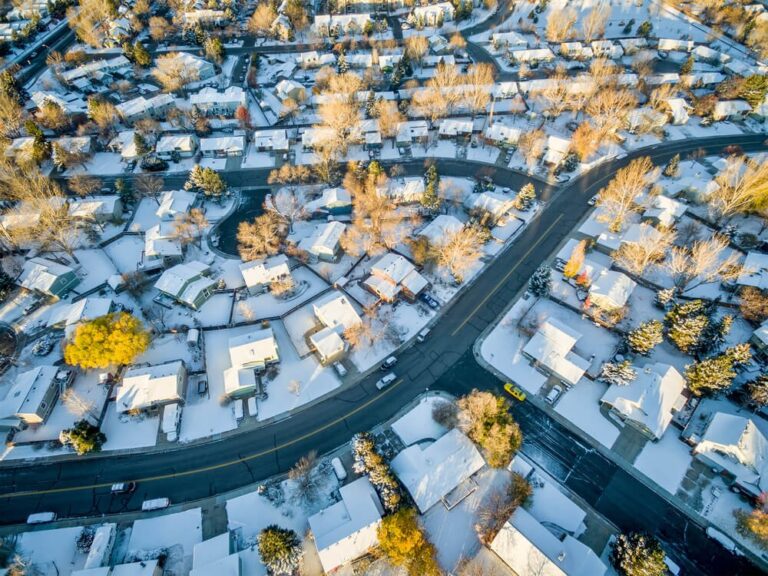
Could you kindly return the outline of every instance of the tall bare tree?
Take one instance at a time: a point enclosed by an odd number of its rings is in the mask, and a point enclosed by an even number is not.
[[[156,57],[155,66],[151,73],[155,78],[163,87],[166,92],[174,92],[182,89],[186,85],[199,79],[199,75],[196,69],[186,66],[184,61],[178,58],[179,53],[170,53]]]
[[[285,227],[280,217],[273,212],[267,212],[257,217],[253,222],[241,222],[238,227],[237,236],[239,253],[243,261],[248,261],[272,255],[277,254],[285,236]]]
[[[433,247],[435,252],[435,260],[438,265],[447,268],[456,281],[461,283],[467,271],[476,265],[483,253],[482,247],[484,243],[483,235],[478,226],[465,226],[465,227],[447,235],[443,242],[437,244]]]
[[[715,179],[716,186],[711,192],[707,199],[710,211],[718,221],[739,214],[764,211],[768,205],[768,162],[760,162],[742,157],[731,158]]]
[[[619,232],[622,228],[628,214],[638,208],[637,198],[651,183],[648,176],[652,178],[655,173],[651,160],[647,156],[633,160],[625,167],[617,171],[613,179],[607,186],[600,191],[597,204],[601,207],[601,215],[597,218],[601,221],[609,223],[609,227],[612,232]]]
[[[562,9],[551,8],[547,16],[546,37],[549,42],[559,43],[567,40],[573,37],[574,31],[574,26],[577,20],[578,16],[575,10],[571,8],[560,8]]]
[[[667,267],[678,289],[682,291],[689,291],[701,285],[718,281],[734,280],[742,273],[743,269],[739,264],[739,255],[736,251],[725,252],[728,248],[728,240],[718,235],[715,235],[709,239],[696,241],[692,246],[673,247],[667,261]]]
[[[609,4],[604,3],[600,3],[591,10],[582,20],[582,35],[585,42],[590,42],[595,39],[602,38],[605,32],[606,25],[611,15],[611,8]]]
[[[139,174],[134,181],[134,189],[140,196],[152,198],[159,206],[159,195],[164,187],[164,181],[162,177],[148,174]]]
[[[637,240],[631,243],[623,242],[620,247],[612,256],[617,265],[635,275],[640,276],[653,264],[663,261],[675,237],[674,230],[660,230],[647,226]]]

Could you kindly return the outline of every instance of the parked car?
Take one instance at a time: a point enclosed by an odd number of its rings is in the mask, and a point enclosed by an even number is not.
[[[39,340],[33,345],[32,350],[32,354],[39,357],[45,356],[49,354],[53,349],[54,345],[54,341],[47,336],[45,336]]]
[[[335,370],[340,377],[342,377],[346,376],[347,372],[346,368],[339,362],[337,362],[333,364],[334,371]]]
[[[170,498],[157,498],[155,499],[147,500],[142,503],[142,511],[150,511],[162,509],[166,508],[170,506]]]
[[[545,398],[545,400],[548,404],[552,405],[556,402],[563,392],[563,388],[558,385],[554,385],[550,391]]]
[[[136,487],[136,482],[119,482],[121,483],[116,483],[111,486],[111,493],[115,495],[120,494],[129,494],[135,491]]]
[[[557,271],[562,272],[564,271],[566,265],[565,261],[559,258],[556,258],[554,262],[554,266]]]
[[[345,468],[339,457],[335,457],[331,460],[331,464],[335,475],[340,482],[344,481],[347,477],[347,473]]]
[[[397,358],[393,356],[389,356],[391,357],[386,358],[380,367],[381,370],[387,370],[394,366],[397,362]]]
[[[380,390],[384,389],[386,387],[396,380],[396,375],[393,371],[383,377],[376,383],[376,387]]]
[[[55,512],[41,512],[39,513],[34,513],[28,516],[27,520],[27,524],[37,524],[53,522],[58,518]]]
[[[433,297],[428,293],[424,292],[418,297],[431,308],[436,310],[440,307],[440,303]]]
[[[161,171],[165,171],[168,167],[168,163],[166,161],[155,156],[148,155],[144,157],[141,161],[140,165],[141,169],[151,172]]]
[[[509,382],[507,382],[504,386],[505,391],[513,397],[518,400],[522,402],[526,399],[526,395],[524,391],[520,388]]]
[[[424,342],[427,338],[430,332],[431,331],[427,328],[426,328],[419,332],[417,336],[417,341],[420,343]]]

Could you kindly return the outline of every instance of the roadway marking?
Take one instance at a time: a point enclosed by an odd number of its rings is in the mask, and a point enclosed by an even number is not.
[[[195,475],[225,468],[263,457],[317,435],[326,430],[342,422],[357,413],[365,409],[404,382],[402,378],[361,405],[342,416],[317,428],[312,431],[276,446],[248,456],[217,464],[179,472],[136,479],[134,482],[143,483]],[[0,494],[0,499],[62,493],[111,487],[114,482],[38,490]]]
[[[479,310],[490,298],[508,279],[518,267],[530,254],[534,249],[538,247],[548,234],[563,217],[562,212],[551,224],[533,245],[532,244],[522,257],[518,261],[509,271],[480,302],[465,319],[450,335],[455,336],[474,316]]]

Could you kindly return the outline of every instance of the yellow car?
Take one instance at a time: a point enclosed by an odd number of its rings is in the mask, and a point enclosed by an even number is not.
[[[526,400],[526,395],[519,387],[512,384],[508,382],[504,386],[505,391],[513,397],[522,402]]]

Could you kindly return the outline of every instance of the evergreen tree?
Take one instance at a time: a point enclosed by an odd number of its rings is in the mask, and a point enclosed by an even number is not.
[[[122,202],[126,204],[131,202],[133,199],[131,187],[129,183],[122,178],[117,178],[114,185],[116,191]]]
[[[102,446],[106,440],[106,436],[95,426],[88,421],[84,419],[76,422],[72,428],[66,429],[61,432],[60,439],[63,443],[71,446],[79,456],[92,452],[99,452]]]
[[[367,433],[361,433],[354,436],[352,440],[353,468],[357,474],[367,474],[380,497],[385,509],[389,512],[394,512],[400,507],[401,497],[400,486],[391,471],[389,466],[382,456],[377,452],[372,436]]]
[[[349,70],[349,66],[347,62],[345,52],[342,50],[339,55],[337,61],[337,70],[338,74],[346,74]]]
[[[152,59],[151,55],[141,42],[137,42],[134,47],[133,54],[133,61],[139,66],[143,68],[149,67],[152,63]]]
[[[740,344],[726,350],[723,354],[700,361],[688,366],[685,371],[685,375],[689,387],[694,394],[699,395],[718,392],[730,386],[737,374],[737,369],[750,361],[751,353],[748,344]]]
[[[535,189],[532,183],[526,183],[520,190],[515,200],[515,208],[522,211],[526,211],[530,209],[536,197]]]
[[[700,300],[694,300],[680,304],[676,304],[665,316],[668,337],[677,348],[686,353],[693,354],[698,350],[703,336],[710,322],[709,317],[712,311],[711,307]]]
[[[438,194],[440,181],[440,177],[435,165],[431,164],[427,170],[425,177],[426,182],[425,191],[421,198],[421,203],[423,207],[431,211],[435,211],[439,209],[441,204],[440,198]]]
[[[18,65],[14,65],[0,73],[0,92],[12,99],[20,103],[22,100],[22,94],[20,85],[15,75],[18,70]]]
[[[266,527],[259,533],[257,541],[258,549],[261,560],[271,574],[279,575],[284,574],[294,574],[299,566],[302,554],[301,542],[297,534],[292,530],[283,528],[274,524]]]
[[[711,354],[717,352],[725,341],[725,338],[730,331],[733,321],[733,317],[729,315],[725,315],[718,320],[710,320],[703,331],[694,349],[694,354],[699,356]]]
[[[663,341],[663,323],[657,320],[652,320],[641,324],[627,334],[627,343],[630,349],[634,352],[643,355],[649,354],[652,349]]]
[[[0,269],[0,301],[4,300],[13,289],[15,285],[14,279],[1,268]]]
[[[190,173],[187,181],[183,187],[187,190],[200,189],[205,195],[219,197],[222,195],[226,188],[224,181],[220,174],[210,167],[203,168],[197,163]]]
[[[599,379],[611,385],[625,386],[631,383],[637,377],[637,372],[632,366],[629,360],[618,363],[607,362],[603,364]]]
[[[142,134],[138,132],[134,132],[133,142],[136,150],[137,155],[142,156],[146,155],[150,152],[150,148]]]
[[[529,280],[528,290],[535,296],[540,297],[545,297],[549,295],[552,284],[550,267],[545,265],[541,265],[536,270]]]
[[[664,175],[668,177],[677,177],[679,173],[679,168],[680,156],[681,155],[677,154],[672,157],[667,165],[664,170]]]
[[[672,304],[674,299],[675,294],[675,290],[672,288],[658,290],[656,293],[654,302],[656,306],[662,309],[666,309],[668,305]]]
[[[768,406],[768,374],[761,374],[760,376],[748,382],[745,387],[745,392],[747,396],[749,404],[758,408]]]
[[[641,533],[630,533],[628,534],[621,534],[617,537],[610,555],[610,561],[618,573],[622,576],[662,576],[667,573],[667,567],[664,561],[665,555],[658,540],[651,536]]]
[[[365,108],[365,113],[367,118],[372,118],[374,113],[374,108],[376,101],[375,94],[373,90],[369,90],[367,98]]]
[[[637,33],[638,36],[642,36],[647,38],[651,34],[653,27],[652,23],[649,21],[644,21],[638,26]]]
[[[691,54],[682,64],[680,68],[680,75],[687,75],[691,73],[693,68],[694,62],[694,58]]]

